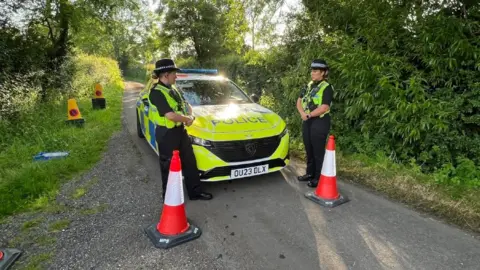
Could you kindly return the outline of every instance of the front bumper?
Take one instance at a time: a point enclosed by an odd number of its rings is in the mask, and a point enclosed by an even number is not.
[[[289,149],[289,135],[288,133],[281,138],[275,151],[270,156],[258,159],[247,160],[239,162],[226,162],[203,146],[193,144],[193,148],[196,159],[201,181],[209,182],[229,180],[239,178],[231,177],[232,170],[239,169],[248,168],[261,165],[268,165],[268,170],[261,174],[266,174],[278,171],[287,166],[290,162]],[[244,177],[257,176],[255,175],[248,175]]]

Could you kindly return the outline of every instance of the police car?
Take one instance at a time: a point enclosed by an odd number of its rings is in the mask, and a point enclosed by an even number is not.
[[[216,69],[183,69],[178,71],[176,85],[192,108],[195,119],[192,125],[186,128],[192,142],[201,181],[218,181],[249,177],[275,172],[280,170],[289,164],[289,135],[285,122],[280,116],[268,109],[256,103],[259,99],[255,95],[249,96],[232,81],[218,74]],[[145,139],[158,156],[158,150],[155,138],[155,126],[152,120],[148,96],[154,82],[151,79],[140,93],[136,104],[137,122],[137,132],[140,137]]]

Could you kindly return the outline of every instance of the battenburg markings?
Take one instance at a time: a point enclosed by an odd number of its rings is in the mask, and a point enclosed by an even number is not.
[[[229,125],[232,124],[237,124],[256,123],[267,123],[269,122],[265,119],[261,117],[240,117],[235,119],[215,120],[211,120],[212,124],[215,125],[219,124],[220,123]]]
[[[156,147],[155,129],[155,127],[154,123],[150,120],[149,121],[149,126],[150,144],[154,147]]]

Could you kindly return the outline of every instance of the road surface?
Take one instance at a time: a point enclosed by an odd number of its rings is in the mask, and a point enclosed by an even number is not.
[[[480,241],[473,236],[460,230],[408,209],[401,205],[352,185],[338,182],[340,191],[349,197],[352,201],[332,209],[322,207],[305,198],[304,193],[310,189],[303,183],[296,182],[295,177],[303,171],[302,165],[293,164],[281,172],[268,175],[228,182],[208,183],[205,188],[215,196],[211,201],[185,201],[188,217],[202,229],[203,233],[200,238],[169,251],[172,256],[197,256],[211,259],[212,264],[192,266],[192,268],[212,269],[218,267],[224,269],[425,269],[480,269]],[[160,180],[157,156],[143,139],[136,137],[135,100],[139,85],[130,84],[130,88],[124,94],[124,115],[126,119],[128,131],[135,145],[142,154],[142,161],[150,177],[157,182],[155,188],[149,192],[159,194]],[[151,257],[165,252],[152,246],[148,248]],[[158,221],[158,213],[144,213],[150,217],[152,222]],[[137,241],[148,242],[146,238]]]

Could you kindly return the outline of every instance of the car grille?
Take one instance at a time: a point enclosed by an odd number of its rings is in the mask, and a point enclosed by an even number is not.
[[[271,156],[275,152],[279,145],[280,141],[280,136],[274,136],[265,138],[248,140],[236,141],[212,142],[212,146],[208,149],[217,156],[226,162],[239,162],[258,159],[265,158]]]

